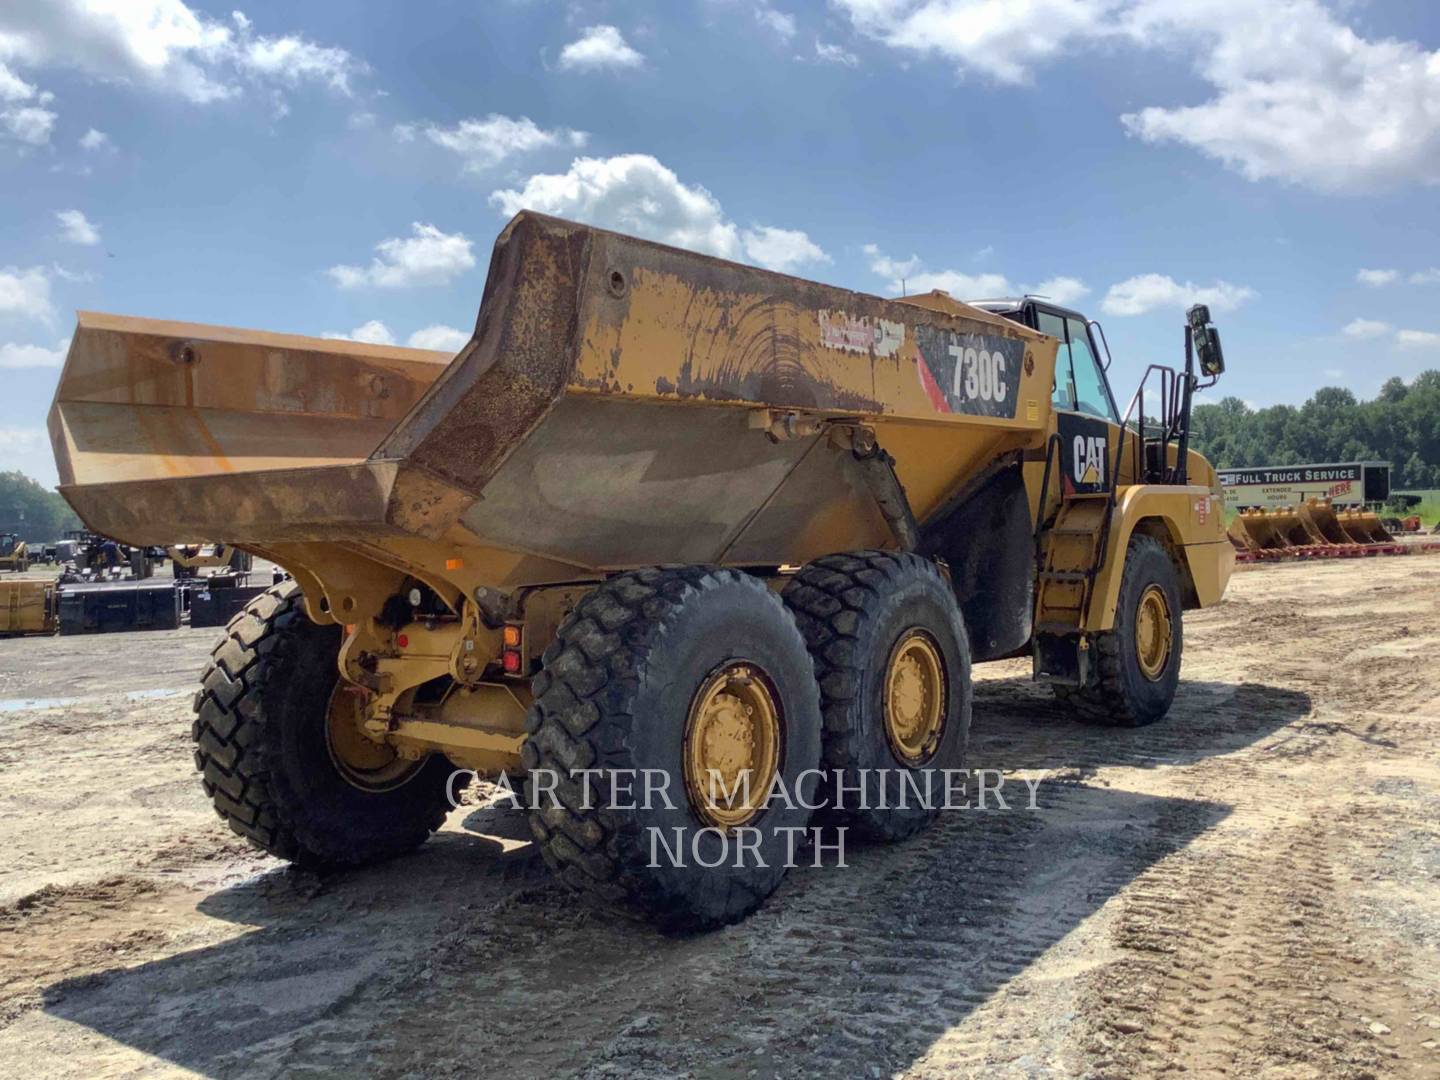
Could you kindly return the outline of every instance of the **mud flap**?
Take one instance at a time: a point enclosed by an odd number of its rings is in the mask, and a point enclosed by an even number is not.
[[[1035,635],[1033,643],[1033,677],[1036,682],[1081,687],[1088,685],[1090,673],[1090,650],[1088,641],[1082,635],[1061,635],[1040,633]]]

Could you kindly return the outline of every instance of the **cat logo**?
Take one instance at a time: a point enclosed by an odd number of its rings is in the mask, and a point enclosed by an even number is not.
[[[1105,483],[1105,474],[1107,454],[1107,439],[1103,436],[1075,435],[1073,442],[1072,472],[1075,485],[1085,487],[1103,487]]]

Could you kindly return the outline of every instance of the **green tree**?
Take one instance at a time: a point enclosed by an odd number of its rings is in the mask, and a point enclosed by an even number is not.
[[[60,495],[44,488],[34,480],[17,471],[0,472],[0,531],[16,532],[24,539],[31,542],[44,542],[60,538],[66,530],[81,528],[79,519]]]
[[[1392,375],[1382,386],[1379,395],[1378,400],[1385,402],[1394,403],[1403,400],[1409,390],[1402,378]]]
[[[1428,370],[1407,384],[1397,376],[1386,380],[1376,398],[1363,402],[1347,389],[1325,386],[1298,408],[1283,404],[1254,411],[1233,395],[1193,409],[1192,444],[1220,468],[1326,462],[1364,459],[1390,461],[1395,467],[1395,487],[1440,487],[1440,370]]]

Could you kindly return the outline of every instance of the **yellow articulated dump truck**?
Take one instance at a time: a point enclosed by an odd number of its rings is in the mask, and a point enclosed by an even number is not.
[[[1161,416],[1121,415],[1110,395],[1092,325],[1035,297],[970,306],[939,293],[894,302],[525,212],[497,238],[473,337],[458,355],[86,313],[80,316],[49,420],[64,495],[89,527],[137,546],[202,535],[279,563],[292,574],[229,624],[197,694],[193,737],[205,789],[229,826],[271,853],[306,865],[360,864],[412,849],[443,821],[456,769],[516,782],[543,857],[567,883],[680,926],[712,926],[744,916],[776,887],[817,805],[871,838],[902,839],[935,816],[936,800],[895,800],[898,783],[924,790],[964,769],[974,662],[1024,656],[1077,714],[1124,726],[1152,722],[1170,707],[1181,665],[1183,611],[1219,601],[1233,564],[1215,472],[1186,446],[1191,394],[1222,370],[1218,337],[1202,307],[1188,313],[1186,369],[1152,369]]]

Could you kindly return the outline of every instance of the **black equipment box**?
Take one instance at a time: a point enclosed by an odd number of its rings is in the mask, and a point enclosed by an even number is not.
[[[195,627],[223,626],[252,600],[266,591],[269,585],[214,588],[204,588],[190,591],[190,626]]]
[[[61,635],[147,630],[167,630],[179,628],[181,621],[180,596],[171,583],[146,581],[109,584],[67,585],[61,590],[59,608]]]

